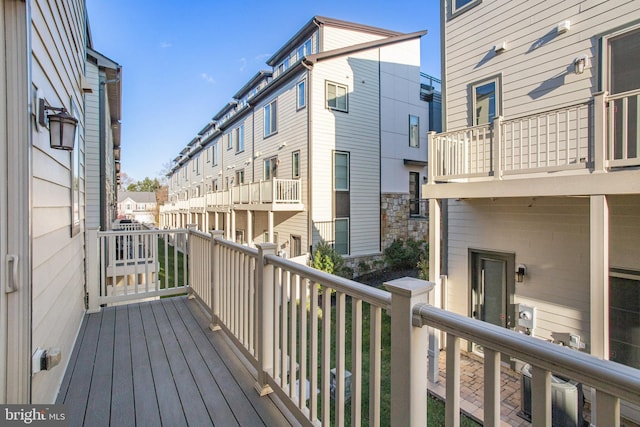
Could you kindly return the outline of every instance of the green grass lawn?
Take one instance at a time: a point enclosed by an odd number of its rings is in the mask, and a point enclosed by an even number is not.
[[[165,261],[165,242],[162,237],[158,237],[158,252],[157,257],[160,267],[159,271],[160,289],[171,288],[175,287],[176,283],[183,284],[187,282],[188,268],[187,270],[184,265],[188,265],[188,256],[184,254],[180,251],[176,251],[174,246],[169,243]],[[177,273],[175,267],[176,255],[177,253]],[[167,284],[165,287],[165,278]]]

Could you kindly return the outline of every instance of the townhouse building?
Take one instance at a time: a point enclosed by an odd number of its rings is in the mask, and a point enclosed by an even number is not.
[[[412,216],[414,236],[424,239],[427,231],[426,212],[418,203],[420,186],[426,176],[428,115],[428,102],[421,95],[420,58],[420,40],[427,32],[402,33],[324,17],[315,16],[267,60],[268,70],[259,72],[234,95],[233,100],[223,107],[175,159],[169,177],[169,202],[161,207],[161,225],[175,228],[195,223],[200,230],[224,229],[227,238],[250,245],[266,241],[277,243],[281,254],[288,257],[305,256],[321,239],[329,242],[355,266],[356,261],[378,256],[386,245],[385,236],[408,238],[408,221]],[[406,221],[402,232],[392,232],[397,221]]]
[[[636,243],[640,237],[640,169],[638,122],[640,107],[640,5],[634,1],[610,0],[532,1],[446,0],[441,2],[442,43],[443,133],[429,135],[429,181],[422,189],[431,206],[431,279],[446,282],[446,309],[571,347],[640,369],[640,250]]]
[[[102,97],[98,74],[114,69],[115,64],[101,64],[101,55],[93,50],[84,0],[75,0],[63,2],[2,0],[0,8],[2,27],[0,31],[0,47],[4,65],[0,74],[0,120],[3,131],[0,136],[0,173],[3,183],[0,190],[0,309],[0,403],[54,403],[85,312],[86,284],[85,266],[86,232],[90,214],[99,224],[101,207],[115,206],[115,193],[107,190],[112,185],[99,180],[106,175],[115,180],[116,149],[119,145],[119,132],[115,130],[101,138],[99,129],[103,120],[106,126],[116,123],[120,113],[120,92],[118,88]],[[96,191],[97,197],[88,197],[88,191]]]
[[[142,223],[146,223],[155,224],[157,211],[157,201],[155,192],[145,192],[141,191],[137,192],[133,191],[120,191],[118,194],[117,211],[118,213],[117,218],[122,219],[130,219]]]

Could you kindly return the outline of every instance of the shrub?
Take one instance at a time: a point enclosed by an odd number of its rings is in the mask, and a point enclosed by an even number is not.
[[[393,270],[413,268],[415,267],[420,259],[420,256],[424,253],[425,243],[421,241],[416,241],[412,239],[408,239],[405,244],[402,240],[396,239],[390,246],[385,249],[384,254],[386,264]]]
[[[345,266],[345,262],[341,255],[336,252],[334,248],[322,240],[316,247],[312,257],[312,267],[330,274],[332,274],[351,279],[353,275],[353,270]]]
[[[358,264],[358,273],[360,274],[364,274],[368,273],[371,269],[371,268],[368,263],[364,261],[360,261]]]

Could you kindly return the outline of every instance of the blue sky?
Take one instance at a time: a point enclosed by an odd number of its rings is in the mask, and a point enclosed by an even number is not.
[[[273,1],[165,0],[148,1],[136,0],[86,0],[94,49],[122,65],[123,102],[122,111],[122,171],[135,180],[158,177],[163,169],[179,152],[258,70],[268,69],[264,61],[315,15],[320,15],[403,32],[428,30],[428,34],[421,40],[421,71],[440,78],[439,3],[431,0],[380,1],[322,0]]]

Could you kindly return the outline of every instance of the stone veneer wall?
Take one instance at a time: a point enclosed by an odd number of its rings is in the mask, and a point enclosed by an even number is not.
[[[410,197],[408,193],[385,193],[381,195],[382,246],[383,250],[389,246],[394,240],[399,239],[404,241],[410,238],[414,240],[423,240],[428,241],[429,237],[429,225],[427,216],[415,217],[409,216],[409,203]]]

